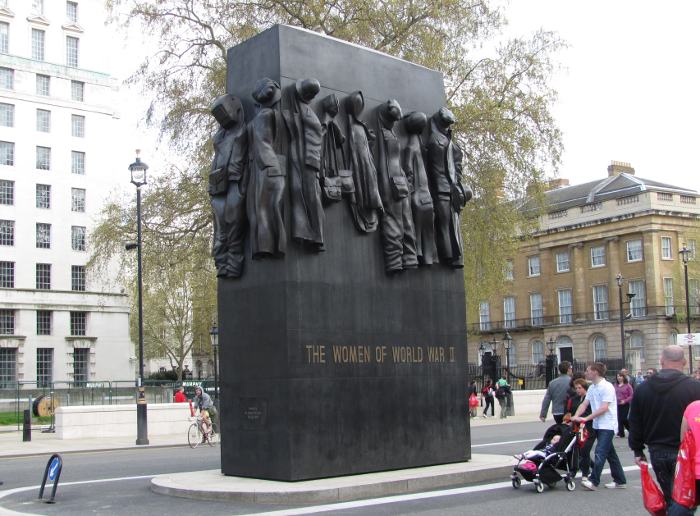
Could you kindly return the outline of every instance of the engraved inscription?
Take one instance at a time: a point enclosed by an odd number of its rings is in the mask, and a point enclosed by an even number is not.
[[[379,346],[337,345],[330,346],[322,345],[305,345],[303,354],[306,364],[367,364],[371,363],[418,364],[425,363],[440,364],[455,363],[455,346]]]

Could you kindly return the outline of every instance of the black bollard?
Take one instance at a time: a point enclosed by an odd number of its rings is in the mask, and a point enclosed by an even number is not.
[[[23,442],[27,442],[31,441],[31,409],[25,409],[23,413]]]

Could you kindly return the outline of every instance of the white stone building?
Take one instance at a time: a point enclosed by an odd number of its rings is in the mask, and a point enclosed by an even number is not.
[[[104,53],[110,42],[104,27],[105,12],[103,2],[96,0],[0,0],[0,387],[19,382],[67,382],[84,383],[99,380],[134,380],[133,346],[129,337],[127,296],[119,291],[112,273],[91,278],[84,267],[89,257],[89,235],[106,197],[118,181],[123,183],[126,165],[115,158],[119,147],[118,117],[115,108],[118,90],[117,80],[102,71],[109,64]]]

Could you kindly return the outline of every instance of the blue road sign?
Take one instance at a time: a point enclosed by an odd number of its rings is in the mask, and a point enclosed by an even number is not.
[[[61,461],[60,457],[56,456],[52,458],[52,460],[49,466],[48,479],[53,482],[56,478],[61,466]]]

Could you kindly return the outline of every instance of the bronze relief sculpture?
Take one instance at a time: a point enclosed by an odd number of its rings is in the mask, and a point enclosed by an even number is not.
[[[418,260],[421,265],[431,265],[438,262],[438,256],[435,241],[434,218],[434,208],[423,157],[421,135],[427,125],[427,116],[421,112],[413,112],[404,117],[403,125],[408,138],[403,153],[403,167],[409,183],[411,192],[411,206],[415,232],[416,252]]]
[[[378,191],[377,174],[370,147],[370,142],[376,138],[374,134],[359,117],[365,106],[363,92],[357,91],[352,93],[345,99],[348,127],[348,139],[351,170],[352,168],[355,191],[350,197],[350,204],[355,224],[359,231],[367,233],[376,231],[379,220],[377,215],[383,211],[382,202]]]
[[[461,154],[456,151],[452,139],[451,127],[455,120],[453,113],[444,106],[430,118],[430,133],[427,152],[428,160],[428,170],[435,211],[436,240],[439,258],[442,263],[457,268],[463,267],[463,247],[460,226],[459,213],[471,196],[471,192],[463,186],[461,176]],[[455,162],[456,153],[460,161],[458,168]]]
[[[209,191],[213,211],[214,233],[212,253],[219,277],[238,278],[242,275],[244,259],[244,239],[247,227],[245,200],[245,191],[247,184],[247,134],[241,100],[229,94],[217,98],[212,104],[211,111],[220,126],[213,139],[214,156],[209,177]]]
[[[257,81],[252,95],[258,106],[258,112],[249,125],[249,161],[250,171],[248,191],[247,213],[250,221],[250,234],[252,255],[254,259],[268,257],[279,257],[285,255],[287,239],[283,214],[283,195],[286,184],[286,158],[280,152],[283,131],[279,109],[281,94],[280,85],[267,77]]]
[[[401,108],[397,100],[391,99],[380,106],[378,110],[377,166],[378,184],[384,210],[380,224],[386,272],[390,274],[417,267],[416,247],[410,198],[409,183],[401,165],[401,147],[400,142],[393,129],[402,116]]]
[[[284,109],[282,113],[289,136],[288,159],[288,184],[290,195],[291,217],[291,232],[292,238],[306,245],[316,253],[324,250],[323,234],[324,216],[321,197],[320,175],[322,140],[322,126],[316,114],[309,104],[320,90],[320,83],[315,79],[297,80],[295,85],[288,90],[288,109]]]
[[[330,94],[317,103],[320,118],[311,105],[322,87],[316,79],[300,79],[283,93],[278,83],[268,77],[258,80],[252,93],[257,109],[255,116],[246,124],[240,99],[228,94],[217,98],[210,109],[220,126],[213,138],[214,156],[209,177],[209,191],[214,218],[213,254],[219,278],[238,278],[243,274],[245,237],[249,234],[252,259],[283,257],[286,251],[288,226],[292,238],[313,252],[324,251],[324,205],[347,198],[355,227],[364,234],[380,230],[385,270],[389,274],[440,262],[452,268],[463,268],[463,249],[459,214],[473,193],[462,182],[462,151],[452,139],[453,114],[444,106],[429,119],[424,113],[414,112],[402,118],[401,106],[394,98],[385,102],[376,109],[376,135],[360,117],[366,105],[361,91],[350,93],[341,103],[336,94]],[[345,136],[336,120],[342,105],[345,109],[348,130]],[[421,137],[429,123],[428,144],[423,148]],[[285,220],[285,204],[290,208],[289,227]]]

